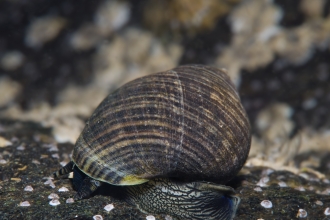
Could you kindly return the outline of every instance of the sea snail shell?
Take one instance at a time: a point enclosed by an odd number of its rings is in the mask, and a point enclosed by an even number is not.
[[[240,198],[229,195],[235,192],[231,188],[220,184],[224,184],[237,174],[244,164],[248,155],[251,141],[250,126],[246,113],[242,105],[238,94],[228,76],[221,70],[212,67],[199,65],[178,66],[171,70],[150,75],[129,82],[106,97],[93,113],[77,141],[72,154],[72,161],[58,172],[54,173],[55,178],[74,170],[74,185],[78,191],[76,198],[86,198],[103,182],[115,185],[135,185],[127,187],[127,191],[131,200],[144,212],[169,214],[178,218],[189,219],[231,219],[234,215]]]

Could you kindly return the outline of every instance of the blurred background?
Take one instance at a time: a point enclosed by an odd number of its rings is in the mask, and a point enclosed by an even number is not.
[[[149,74],[170,69],[179,65],[192,63],[205,64],[227,69],[228,73],[238,89],[244,106],[248,113],[253,130],[252,147],[247,165],[263,165],[278,169],[287,169],[293,171],[303,167],[308,167],[323,172],[330,172],[330,163],[323,159],[330,155],[330,0],[193,0],[139,0],[79,0],[1,0],[0,5],[0,119],[34,121],[51,128],[54,138],[59,143],[69,142],[74,143],[84,126],[85,122],[95,108],[107,94],[132,79]]]

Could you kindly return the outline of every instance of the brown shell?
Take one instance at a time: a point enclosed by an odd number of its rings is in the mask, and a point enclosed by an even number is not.
[[[105,98],[95,111],[88,121],[75,146],[72,158],[75,164],[90,177],[116,185],[135,185],[156,177],[173,177],[185,180],[200,180],[224,183],[230,180],[241,168],[245,162],[249,152],[251,140],[250,127],[248,119],[237,92],[227,75],[222,71],[213,67],[198,65],[187,65],[139,78],[126,84]]]

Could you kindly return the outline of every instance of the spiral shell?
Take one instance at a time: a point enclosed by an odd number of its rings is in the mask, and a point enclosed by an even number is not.
[[[212,67],[197,65],[189,65],[175,68],[171,70],[150,75],[137,79],[126,84],[112,93],[102,101],[88,121],[75,146],[72,157],[73,161],[81,171],[94,179],[116,185],[136,185],[158,177],[177,178],[188,181],[210,181],[220,183],[225,183],[238,173],[245,162],[249,152],[251,139],[249,122],[237,92],[230,80],[224,71]]]

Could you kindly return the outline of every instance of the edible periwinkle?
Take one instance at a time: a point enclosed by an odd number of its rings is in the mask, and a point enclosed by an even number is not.
[[[240,199],[234,195],[234,190],[230,187],[224,185],[236,175],[245,163],[250,149],[251,138],[249,121],[238,94],[229,78],[224,71],[212,67],[200,65],[185,65],[163,72],[152,74],[129,82],[107,96],[96,109],[90,118],[75,145],[70,163],[54,174],[55,178],[73,171],[74,175],[73,182],[77,190],[76,199],[88,198],[102,183],[125,186],[129,201],[133,202],[141,211],[149,213],[164,213],[180,219],[233,219]]]

